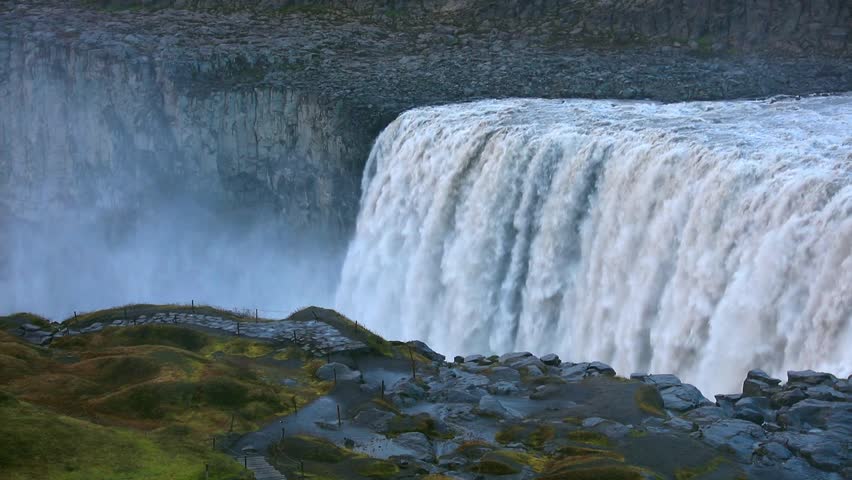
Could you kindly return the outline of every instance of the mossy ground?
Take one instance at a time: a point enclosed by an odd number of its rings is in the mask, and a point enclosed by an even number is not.
[[[99,333],[57,339],[49,349],[29,345],[4,332],[0,332],[0,391],[4,399],[1,418],[15,420],[0,422],[0,437],[15,443],[0,456],[0,470],[6,479],[43,478],[59,479],[98,478],[124,479],[148,478],[203,479],[204,464],[211,464],[211,478],[240,478],[240,465],[212,448],[213,436],[222,443],[227,433],[253,430],[272,418],[292,412],[294,399],[301,406],[326,393],[332,385],[314,379],[304,358],[288,358],[294,351],[280,350],[270,343],[210,333],[172,325],[146,325],[137,327],[109,328]],[[284,378],[295,380],[295,386],[283,386]],[[41,476],[48,468],[50,476]]]
[[[306,478],[325,480],[340,479],[375,479],[394,478],[400,471],[398,466],[391,462],[368,457],[340,447],[324,439],[305,435],[299,435],[285,438],[270,448],[270,462],[279,470],[290,478],[300,478],[303,466]]]

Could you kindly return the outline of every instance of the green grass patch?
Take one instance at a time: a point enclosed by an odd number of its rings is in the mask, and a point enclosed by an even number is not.
[[[128,429],[102,426],[57,414],[47,409],[15,401],[0,402],[0,438],[4,438],[4,448],[0,449],[0,468],[4,479],[17,480],[40,478],[55,480],[87,480],[95,478],[104,478],[130,480],[160,478],[195,480],[203,477],[204,465],[210,464],[211,480],[244,478],[241,466],[228,457],[205,449],[182,448],[174,445],[164,446],[139,432]]]
[[[666,416],[665,411],[664,403],[660,394],[656,387],[643,384],[636,391],[634,398],[637,405],[642,411],[651,415],[664,418]]]
[[[20,312],[5,316],[0,316],[0,330],[6,330],[16,328],[26,324],[31,324],[39,327],[45,330],[53,330],[54,327],[49,320],[41,316],[26,312]]]
[[[567,436],[570,440],[582,443],[604,446],[609,446],[609,439],[603,434],[596,432],[584,430],[579,430],[577,431],[569,432]]]
[[[729,461],[722,457],[716,457],[706,464],[697,467],[687,468],[679,468],[674,472],[675,476],[675,480],[690,480],[714,472],[722,465]]]

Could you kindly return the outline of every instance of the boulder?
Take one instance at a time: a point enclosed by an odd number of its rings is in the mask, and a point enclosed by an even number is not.
[[[320,367],[316,372],[316,377],[324,381],[333,381],[335,378],[335,373],[338,382],[345,381],[355,381],[360,379],[360,371],[352,370],[346,365],[335,362],[331,362]]]
[[[709,406],[713,404],[704,397],[698,389],[692,385],[688,384],[682,384],[664,388],[659,391],[661,395],[666,409],[682,412],[702,406]]]
[[[516,415],[504,407],[502,403],[495,397],[490,395],[485,395],[480,400],[478,406],[480,413],[493,416],[504,419],[517,417]]]
[[[507,382],[519,382],[521,378],[518,370],[508,367],[498,366],[491,369],[488,375],[491,380],[498,382],[504,381]]]
[[[683,414],[683,418],[700,425],[706,425],[725,418],[722,408],[717,406],[705,406],[690,410]]]
[[[464,358],[464,363],[482,363],[485,359],[486,358],[482,355],[476,354],[472,355],[469,355],[465,357]]]
[[[759,369],[753,369],[748,372],[746,380],[753,380],[760,381],[767,384],[767,385],[776,386],[780,384],[782,380],[771,377],[765,372]]]
[[[414,340],[414,341],[408,342],[408,345],[416,352],[433,361],[437,361],[442,362],[445,360],[445,356],[438,353],[432,350],[428,345],[423,342]]]
[[[774,408],[778,408],[791,406],[798,402],[806,399],[807,397],[802,389],[797,387],[793,387],[774,394],[771,398],[771,403]]]
[[[823,430],[830,430],[834,433],[852,437],[852,403],[846,402],[832,402],[820,400],[806,399],[778,412],[778,423],[790,430],[796,430],[805,432],[815,428]]]
[[[589,364],[587,363],[581,363],[577,364],[563,364],[561,368],[561,377],[567,381],[578,381],[583,379],[586,375],[586,370]]]
[[[682,384],[681,380],[675,375],[671,374],[657,374],[655,375],[645,375],[642,379],[643,382],[649,384],[657,386],[659,388],[663,388],[680,385]]]
[[[616,371],[612,367],[607,364],[600,362],[595,361],[589,364],[587,371],[587,376],[596,376],[600,375],[605,376],[616,376]]]
[[[532,400],[542,400],[561,397],[563,392],[560,385],[549,384],[547,385],[541,385],[537,387],[534,391],[529,397]]]
[[[460,356],[455,356],[454,359],[454,363],[455,363],[459,364],[464,363],[464,357]]]
[[[525,358],[534,356],[529,352],[513,352],[509,353],[499,356],[499,363],[504,364],[510,364]]]
[[[734,404],[742,398],[742,394],[718,394],[714,396],[716,400],[716,405],[722,409],[724,415],[728,417],[732,417],[734,413]]]
[[[812,370],[805,370],[801,371],[787,371],[788,379],[788,384],[795,384],[816,385],[823,384],[832,385],[838,380],[835,376],[829,373],[820,372],[816,372]]]
[[[376,432],[383,433],[387,432],[389,423],[394,417],[393,413],[373,408],[365,410],[358,413],[353,420],[355,424],[366,427]]]
[[[761,425],[765,422],[775,420],[775,413],[770,409],[770,400],[765,397],[745,397],[736,402],[734,406],[734,417],[740,419],[746,420]]]
[[[416,400],[420,400],[426,397],[426,391],[420,384],[413,380],[408,378],[406,378],[398,381],[391,387],[390,392]]]
[[[540,359],[545,365],[550,366],[559,366],[561,363],[559,356],[553,353],[543,355]]]
[[[420,432],[409,432],[398,435],[393,441],[397,447],[408,451],[408,455],[418,460],[426,462],[433,462],[435,456],[433,447],[427,436]]]
[[[744,462],[750,462],[752,454],[762,441],[766,440],[766,434],[763,429],[751,422],[738,419],[724,419],[701,428],[696,436],[714,447],[728,450],[735,454],[738,459]]]
[[[843,439],[830,435],[805,433],[801,434],[786,432],[778,436],[784,439],[785,446],[803,458],[816,468],[832,472],[840,472],[844,467],[848,467],[850,462],[848,446],[848,437],[845,442],[845,449]]]
[[[848,401],[847,395],[828,385],[817,385],[808,387],[803,391],[807,398],[812,399],[828,401]]]
[[[515,394],[519,392],[518,386],[514,383],[503,381],[491,385],[487,388],[489,392],[494,395],[501,395],[506,396]]]

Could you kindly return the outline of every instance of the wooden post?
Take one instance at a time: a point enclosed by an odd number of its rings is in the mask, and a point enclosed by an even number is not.
[[[337,411],[338,427],[341,428],[342,424],[339,403],[337,406]]]
[[[212,445],[213,450],[217,449],[216,448],[216,437],[213,435],[211,435]]]
[[[296,332],[294,328],[293,333],[293,342],[296,343],[297,343],[297,341]]]
[[[239,336],[240,334],[240,323],[238,320],[236,323],[236,335]]]
[[[244,469],[247,469],[247,455],[244,455]]]
[[[209,480],[209,464],[205,464],[205,480]]]
[[[74,311],[74,318],[76,322],[77,319],[77,313],[78,312]]]
[[[382,380],[381,385],[381,398],[384,402],[385,392],[385,382],[386,381]]]
[[[195,313],[194,306],[194,300],[195,299],[191,300],[191,309],[192,313]]]
[[[327,364],[330,363],[331,363],[331,353],[329,352],[327,352]]]
[[[233,432],[235,416],[236,415],[232,414],[230,424],[229,433],[232,432]]]
[[[413,358],[413,353],[411,347],[409,346],[408,348],[411,361],[412,374],[412,378],[416,380],[416,364]]]
[[[283,440],[285,437],[285,429],[286,428],[282,427],[281,432],[281,439]]]
[[[300,464],[301,478],[304,480],[305,476],[304,469],[304,463],[301,459],[299,462]]]
[[[294,415],[298,416],[298,407],[297,403],[296,396],[294,396],[293,395],[292,400],[294,411]]]
[[[336,387],[337,381],[337,379],[336,368],[333,369],[333,374],[334,384]]]

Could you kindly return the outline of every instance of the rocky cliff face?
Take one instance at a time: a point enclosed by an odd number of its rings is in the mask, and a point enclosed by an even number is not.
[[[137,206],[175,194],[196,196],[230,211],[272,211],[287,224],[346,233],[356,214],[361,169],[374,135],[401,111],[419,105],[509,96],[647,98],[662,100],[711,99],[852,90],[852,64],[849,60],[850,6],[844,1],[684,1],[451,1],[271,0],[228,3],[193,0],[68,2],[35,0],[30,2],[0,2],[0,202],[20,216],[36,217],[50,205],[98,206],[119,204]]]

